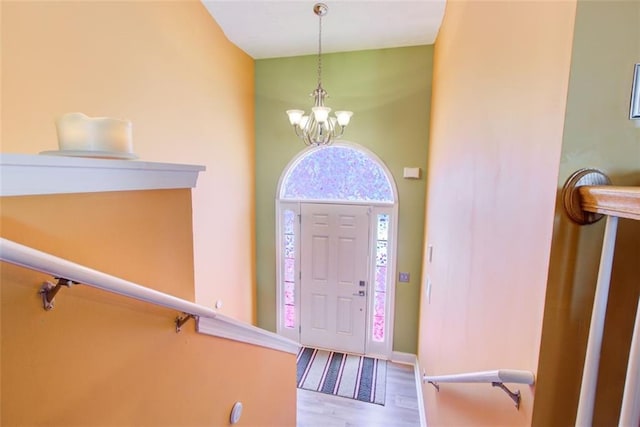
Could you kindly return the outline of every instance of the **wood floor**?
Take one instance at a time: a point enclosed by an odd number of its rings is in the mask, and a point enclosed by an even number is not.
[[[388,362],[386,394],[386,401],[384,406],[359,401],[312,391],[297,389],[297,427],[352,427],[359,426],[366,427],[383,426],[406,427],[419,427],[420,423],[414,370],[413,366],[397,364]]]

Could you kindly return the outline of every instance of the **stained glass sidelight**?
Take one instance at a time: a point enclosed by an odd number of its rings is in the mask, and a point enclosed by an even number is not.
[[[291,329],[295,328],[295,319],[296,315],[295,310],[295,221],[296,215],[294,211],[290,210],[285,210],[283,214],[283,222],[284,262],[284,266],[283,270],[284,274],[284,324],[285,328]]]
[[[285,178],[282,193],[282,199],[299,200],[332,200],[393,202],[394,198],[391,184],[383,168],[367,154],[355,148],[337,145],[316,148],[311,151],[294,165]]]
[[[388,255],[389,221],[390,217],[389,214],[377,214],[377,229],[376,256],[374,298],[373,331],[373,340],[379,342],[383,342],[385,338],[385,327],[386,293],[388,283],[387,266]]]

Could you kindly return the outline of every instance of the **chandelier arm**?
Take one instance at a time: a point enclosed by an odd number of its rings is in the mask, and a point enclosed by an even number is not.
[[[338,124],[334,126],[335,131],[334,134],[334,138],[339,138],[343,136],[345,128],[346,127]]]
[[[331,121],[329,122],[330,132],[330,140],[332,141],[342,136],[342,131],[341,133],[337,123]]]
[[[311,113],[304,129],[302,129],[303,133],[303,140],[306,145],[314,145],[315,143],[312,137],[314,136],[315,130],[317,124],[313,115]]]
[[[312,118],[306,133],[309,140],[310,144],[315,145],[319,145],[317,144],[321,143],[318,137],[320,124],[314,119],[316,118]]]
[[[300,138],[304,138],[304,134],[302,129],[301,129],[299,125],[295,124],[297,125],[292,126],[294,127],[295,134]]]

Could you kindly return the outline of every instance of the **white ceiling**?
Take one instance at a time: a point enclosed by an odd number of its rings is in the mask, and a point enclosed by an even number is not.
[[[367,1],[349,0],[324,1],[330,10],[322,19],[322,49],[324,53],[374,49],[433,44],[444,14],[445,0],[371,0]],[[318,53],[318,18],[312,10],[317,1],[299,0],[201,0],[229,39],[254,59],[307,55]]]

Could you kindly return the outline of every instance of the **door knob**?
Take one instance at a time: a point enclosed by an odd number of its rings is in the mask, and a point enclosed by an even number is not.
[[[353,296],[365,296],[365,292],[364,290],[360,290],[360,291],[357,292],[359,293],[354,293]]]

